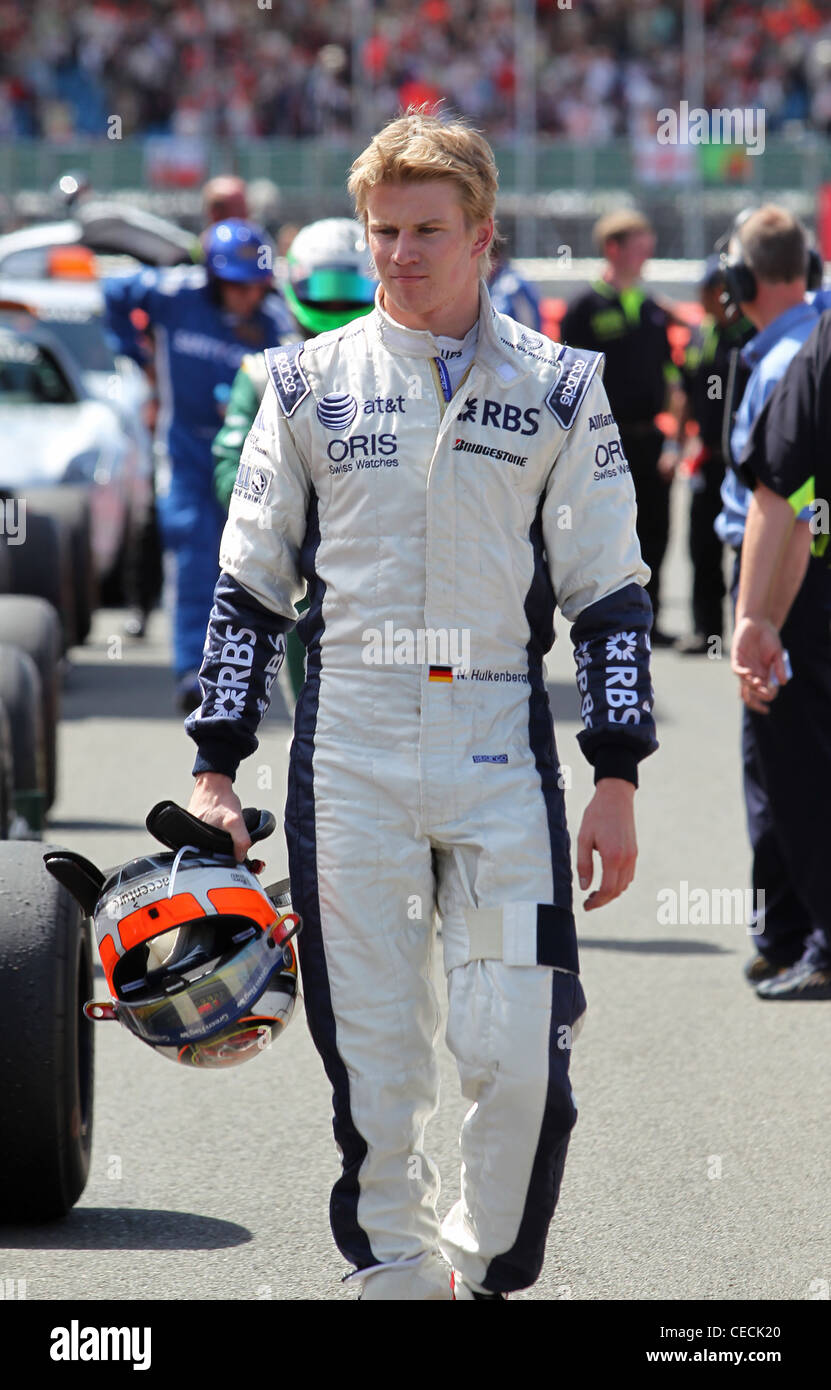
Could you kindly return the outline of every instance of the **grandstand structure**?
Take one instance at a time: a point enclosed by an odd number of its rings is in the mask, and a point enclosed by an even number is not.
[[[464,115],[486,133],[496,149],[501,181],[500,218],[519,256],[548,258],[554,273],[563,247],[573,259],[592,255],[590,225],[611,206],[638,204],[656,224],[660,257],[700,259],[739,208],[768,198],[791,206],[812,225],[818,189],[831,181],[831,0],[0,0],[0,228],[56,214],[48,191],[66,167],[83,167],[99,195],[128,192],[138,203],[196,226],[199,185],[211,173],[231,170],[278,186],[280,219],[295,221],[347,212],[344,173],[372,130],[409,103]],[[668,140],[667,112],[676,123]]]

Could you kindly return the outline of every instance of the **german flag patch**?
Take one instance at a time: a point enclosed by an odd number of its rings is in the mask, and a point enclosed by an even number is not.
[[[451,683],[453,679],[453,671],[451,666],[429,666],[429,681]]]

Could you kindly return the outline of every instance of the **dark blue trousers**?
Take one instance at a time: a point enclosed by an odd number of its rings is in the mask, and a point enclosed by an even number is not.
[[[753,850],[752,876],[755,902],[759,903],[759,890],[764,890],[764,929],[754,937],[758,949],[776,965],[789,965],[804,957],[815,969],[831,969],[831,837],[829,833],[829,796],[831,792],[831,572],[823,561],[813,559],[780,635],[790,658],[794,676],[775,697],[766,716],[743,709],[744,792],[749,836]],[[735,599],[739,561],[737,555]]]

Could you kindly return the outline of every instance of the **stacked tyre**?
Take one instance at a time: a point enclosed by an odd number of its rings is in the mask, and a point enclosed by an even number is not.
[[[97,599],[91,544],[90,496],[84,487],[67,486],[35,489],[24,498],[8,499],[20,510],[14,535],[7,536],[4,592],[41,597],[51,604],[59,616],[64,650],[83,643],[88,636]]]
[[[57,791],[57,735],[62,657],[70,646],[83,642],[88,635],[97,598],[92,558],[89,496],[83,488],[70,487],[33,490],[29,497],[0,496],[6,522],[0,537],[0,702],[10,729],[10,755],[0,732],[0,782],[11,777],[14,791],[11,808],[6,812],[0,796],[0,837],[28,838],[40,834]]]
[[[0,1113],[3,1117],[3,1142],[0,1146],[0,1222],[18,1224],[64,1217],[85,1188],[89,1170],[93,1114],[93,1026],[82,1012],[93,991],[91,929],[72,896],[44,869],[44,844],[0,843]]]
[[[11,813],[0,831],[0,838],[33,838],[42,835],[47,813],[55,800],[57,785],[57,731],[60,697],[60,671],[63,638],[58,614],[46,600],[33,596],[0,594],[0,701],[9,733],[0,780],[12,778]]]
[[[0,537],[0,1106],[3,1140],[0,1150],[0,1223],[42,1221],[65,1216],[83,1191],[89,1171],[93,1106],[93,1025],[83,1016],[83,1005],[93,994],[91,929],[74,899],[43,867],[44,844],[23,842],[40,839],[57,786],[57,731],[64,652],[71,644],[86,639],[94,607],[87,499],[70,489],[41,494]],[[0,498],[0,505],[21,507],[15,499]]]

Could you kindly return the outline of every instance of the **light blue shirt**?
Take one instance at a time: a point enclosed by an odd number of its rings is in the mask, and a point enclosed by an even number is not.
[[[752,371],[736,415],[731,436],[731,449],[733,460],[740,461],[754,422],[772,391],[785,372],[792,359],[813,331],[826,304],[827,292],[821,291],[812,300],[792,306],[747,342],[741,351],[741,359]],[[742,544],[752,492],[742,483],[733,469],[727,466],[721,489],[722,509],[715,522],[715,529],[721,540],[735,548]],[[805,508],[799,519],[810,519],[810,508]]]

